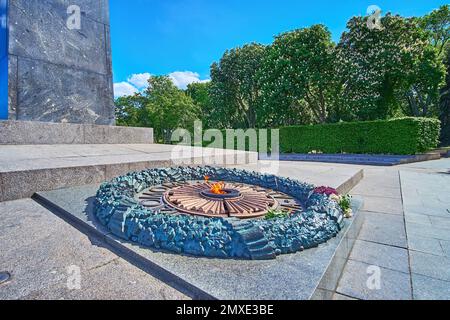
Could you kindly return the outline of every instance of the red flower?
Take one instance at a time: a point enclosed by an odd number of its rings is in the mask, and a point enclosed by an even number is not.
[[[314,193],[319,194],[324,194],[328,196],[334,195],[338,195],[338,193],[336,189],[330,187],[322,186],[314,189]]]

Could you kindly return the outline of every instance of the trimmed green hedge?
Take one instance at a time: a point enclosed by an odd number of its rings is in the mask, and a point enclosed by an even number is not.
[[[280,129],[280,148],[282,153],[308,153],[314,150],[329,154],[342,153],[369,154],[414,154],[427,151],[437,147],[439,142],[440,126],[440,121],[436,119],[424,118],[401,118],[383,121],[354,122],[306,126],[301,126],[285,127]]]
[[[256,136],[257,140],[257,145],[250,146],[250,139],[248,135],[245,137],[244,141],[240,141],[234,134],[234,149],[237,150],[254,151],[252,152],[260,151],[267,151],[271,152],[272,133],[270,128],[264,131],[266,132],[262,132],[263,136],[266,134],[267,136],[266,141],[262,141],[266,144],[266,149],[261,150],[260,145],[263,142],[260,140],[261,136],[260,135],[261,133],[259,129],[255,129]],[[227,130],[220,130],[223,138],[223,142],[227,142]],[[235,130],[234,131],[235,134],[244,134],[242,135],[248,134],[248,129],[243,129],[239,131]],[[207,141],[203,141],[203,147],[210,147],[212,142]],[[245,146],[242,148],[237,144],[244,142]],[[253,129],[249,130],[253,132]],[[224,148],[228,148],[225,145]]]
[[[389,154],[408,155],[422,153],[437,147],[439,143],[440,123],[439,119],[425,118],[415,118],[410,117],[386,120],[360,122],[345,122],[333,124],[302,126],[282,127],[279,132],[280,148],[280,153],[308,153],[314,151],[330,154],[348,153],[361,154]],[[235,138],[235,149],[244,149],[250,151],[257,151],[250,147],[248,137],[245,140],[245,148],[238,148],[237,143],[239,139]],[[271,141],[270,130],[268,130],[267,142],[269,151],[271,151]],[[225,142],[226,138],[226,130],[220,130]],[[203,141],[203,147],[209,146],[210,142]],[[259,130],[257,130],[258,144],[260,144],[259,137]]]

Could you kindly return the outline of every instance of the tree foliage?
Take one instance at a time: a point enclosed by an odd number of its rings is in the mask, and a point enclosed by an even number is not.
[[[316,25],[309,28],[299,29],[276,36],[274,43],[268,49],[260,76],[260,82],[263,90],[264,106],[263,118],[272,126],[313,122],[320,123],[326,122],[333,117],[335,102],[339,90],[334,65],[335,54],[334,45],[331,40],[331,34],[324,25]]]
[[[152,76],[149,80],[149,86],[144,92],[131,96],[119,98],[116,102],[117,108],[117,120],[119,125],[124,125],[140,127],[150,127],[154,128],[155,137],[157,141],[170,142],[170,138],[172,131],[179,127],[186,128],[192,128],[194,122],[198,117],[200,113],[199,107],[193,101],[186,93],[175,86],[169,77],[165,76]]]
[[[212,112],[211,116],[217,127],[226,128],[247,128],[256,126],[258,110],[261,105],[261,92],[258,74],[263,62],[266,50],[265,46],[255,43],[253,43],[226,51],[218,63],[213,63],[211,67],[211,85],[210,92],[212,107]]]
[[[449,43],[450,39],[450,5],[444,5],[438,9],[433,11],[429,14],[424,16],[425,17],[418,18],[420,26],[427,34],[433,47],[437,50],[439,57],[445,58],[447,44]]]
[[[442,123],[441,137],[441,141],[442,145],[446,146],[450,146],[450,49],[448,46],[445,52],[446,52],[445,65],[446,63],[447,72],[446,83],[441,90],[440,107],[441,105],[440,114],[440,119]]]
[[[444,74],[442,65],[439,61],[436,50],[429,44],[427,34],[419,26],[416,19],[399,17],[388,14],[381,19],[382,29],[372,29],[368,27],[367,18],[361,17],[355,17],[350,20],[338,46],[337,50],[339,69],[338,73],[342,78],[344,103],[354,118],[364,120],[384,119],[395,116],[402,115],[429,116],[436,112],[437,108],[438,90]]]
[[[404,116],[429,117],[441,117],[445,139],[450,139],[449,75],[445,83],[445,74],[450,72],[449,43],[449,29],[450,11],[448,4],[423,17],[409,18],[388,14],[381,18],[381,28],[371,28],[367,17],[352,17],[338,44],[333,43],[329,30],[322,24],[283,33],[275,37],[273,43],[267,46],[256,43],[252,43],[226,51],[218,62],[211,64],[211,83],[191,83],[185,92],[177,88],[166,76],[151,77],[147,91],[132,96],[120,98],[116,101],[118,124],[124,125],[154,127],[157,139],[167,141],[166,137],[174,128],[181,127],[190,128],[196,118],[201,118],[206,128],[261,128],[344,121],[389,119]]]
[[[211,105],[211,101],[209,93],[210,92],[211,84],[210,82],[203,82],[201,83],[193,83],[189,84],[187,88],[186,93],[189,97],[191,97],[200,112],[199,116],[203,123],[203,128],[214,128],[215,121],[211,116],[213,109]]]

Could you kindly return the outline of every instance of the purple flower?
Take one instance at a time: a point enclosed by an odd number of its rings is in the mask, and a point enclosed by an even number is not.
[[[324,194],[328,196],[335,195],[339,195],[336,189],[330,187],[322,186],[314,189],[314,193],[319,194]]]

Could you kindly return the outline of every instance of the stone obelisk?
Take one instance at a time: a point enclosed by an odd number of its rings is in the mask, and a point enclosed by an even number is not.
[[[43,122],[108,125],[114,125],[114,110],[109,19],[109,0],[0,0],[0,15],[1,19],[0,42],[0,120],[38,121]]]

